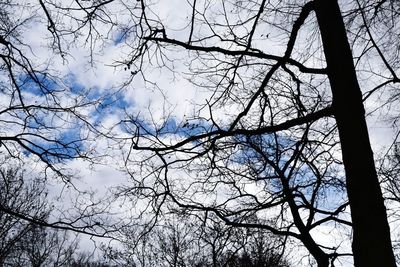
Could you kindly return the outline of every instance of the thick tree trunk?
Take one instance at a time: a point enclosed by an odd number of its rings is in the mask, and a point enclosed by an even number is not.
[[[333,96],[333,105],[341,143],[343,159],[346,175],[347,190],[350,204],[353,227],[353,250],[355,266],[361,267],[396,266],[390,238],[390,233],[385,206],[376,171],[365,118],[365,113],[362,101],[362,97],[356,74],[351,52],[337,0],[315,0],[315,9],[321,34],[331,88]]]

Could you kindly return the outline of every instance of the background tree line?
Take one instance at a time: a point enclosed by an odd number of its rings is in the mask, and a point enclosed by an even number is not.
[[[19,165],[0,169],[1,178],[0,183],[0,205],[3,209],[12,211],[14,215],[0,210],[0,222],[2,226],[0,233],[0,266],[43,267],[47,266],[84,267],[151,266],[220,266],[235,267],[250,266],[259,267],[280,266],[284,267],[289,266],[280,251],[278,242],[274,242],[272,238],[259,231],[253,233],[248,231],[240,232],[217,223],[205,228],[198,225],[183,225],[175,221],[161,227],[142,239],[140,244],[135,245],[127,242],[117,249],[104,245],[96,251],[89,251],[81,245],[77,236],[66,230],[49,228],[27,220],[27,216],[40,220],[46,220],[52,212],[51,202],[47,197],[47,192],[44,181],[37,177],[27,177],[26,170],[21,169]],[[125,233],[127,240],[133,240],[129,233]],[[24,216],[19,218],[16,214]]]

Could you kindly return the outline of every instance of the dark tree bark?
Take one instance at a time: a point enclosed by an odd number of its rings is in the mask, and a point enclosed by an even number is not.
[[[321,33],[333,98],[334,113],[337,123],[341,143],[343,160],[345,167],[347,188],[353,224],[353,243],[354,265],[363,267],[374,266],[396,266],[390,238],[390,231],[387,219],[386,210],[376,171],[366,123],[362,97],[356,74],[351,52],[337,0],[317,0],[316,5],[316,13]]]

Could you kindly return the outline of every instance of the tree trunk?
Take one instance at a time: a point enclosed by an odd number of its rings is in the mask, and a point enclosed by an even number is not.
[[[396,266],[390,238],[390,231],[381,190],[375,167],[373,155],[369,139],[361,93],[357,79],[351,51],[337,0],[315,0],[315,9],[320,30],[326,59],[329,79],[333,97],[333,106],[341,143],[342,153],[346,176],[346,183],[351,212],[353,227],[353,241],[352,245],[355,266],[361,267]]]

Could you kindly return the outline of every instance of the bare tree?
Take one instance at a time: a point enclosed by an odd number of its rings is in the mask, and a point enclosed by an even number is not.
[[[189,76],[195,86],[212,91],[209,98],[185,121],[175,123],[176,127],[171,128],[172,117],[166,115],[163,122],[147,122],[133,115],[122,122],[132,133],[127,161],[127,168],[133,171],[135,165],[141,166],[140,171],[132,173],[135,194],[149,200],[149,214],[156,214],[152,222],[172,203],[184,210],[215,214],[228,225],[239,227],[255,227],[300,240],[320,266],[327,266],[341,256],[348,256],[350,252],[338,253],[336,248],[320,246],[311,235],[311,231],[322,226],[340,225],[353,231],[352,250],[355,266],[395,266],[386,211],[376,170],[365,118],[364,100],[356,74],[363,71],[353,61],[360,48],[357,43],[361,35],[347,37],[360,27],[363,40],[373,44],[368,48],[381,55],[382,51],[372,37],[370,25],[364,16],[370,7],[360,2],[345,11],[358,25],[346,21],[337,1],[314,1],[305,3],[293,1],[278,2],[262,1],[225,1],[215,5],[210,1],[191,1],[191,15],[187,17],[178,35],[145,0],[127,8],[132,11],[132,24],[125,28],[130,29],[126,43],[135,47],[129,58],[124,61],[127,68],[146,77],[146,68],[153,65],[173,71],[177,61],[184,60],[173,52],[185,53]],[[398,83],[395,69],[384,61],[392,77],[364,91],[368,95],[390,83]],[[250,215],[275,213],[267,210],[280,211],[269,223],[251,223],[246,220]],[[391,10],[397,7],[391,2],[383,1],[374,7],[377,14],[382,11],[382,5]],[[370,53],[361,50],[360,63],[370,59]],[[268,52],[268,44],[281,46],[276,54]],[[143,158],[136,157],[136,151],[143,151]],[[176,135],[176,141],[170,141],[167,135]],[[149,170],[148,176],[143,177],[144,170]],[[248,184],[252,184],[256,187],[250,191]],[[346,212],[350,209],[351,220]],[[350,42],[355,50],[351,51]],[[382,56],[376,60],[386,59]]]
[[[219,220],[211,220],[203,221],[195,220],[186,214],[181,217],[174,216],[166,218],[150,232],[137,241],[132,231],[126,231],[121,243],[117,246],[107,246],[103,247],[108,258],[120,266],[154,266],[177,267],[192,266],[201,267],[205,266],[222,267],[258,266],[269,267],[284,267],[289,266],[284,255],[285,251],[284,242],[262,230],[244,229],[227,226]]]
[[[32,164],[43,179],[49,179],[53,182],[57,181],[66,188],[74,188],[73,179],[78,175],[64,166],[75,159],[93,163],[95,158],[100,157],[100,153],[95,153],[93,146],[90,141],[99,134],[92,125],[93,120],[87,114],[94,116],[100,110],[104,111],[107,106],[106,99],[113,95],[113,91],[99,97],[89,88],[78,87],[68,73],[62,73],[57,67],[56,60],[60,61],[60,65],[67,64],[70,56],[69,50],[78,32],[74,29],[58,30],[43,1],[7,1],[0,2],[0,123],[2,129],[0,135],[0,155],[2,159],[2,166],[13,165],[17,159],[19,164],[26,168]],[[94,214],[106,213],[105,208],[101,211],[94,208],[87,208],[85,203],[79,198],[90,198],[90,192],[86,189],[74,190],[76,203],[67,206],[70,210],[59,210],[60,220],[46,221],[51,217],[32,215],[16,209],[12,206],[0,206],[1,212],[38,225],[62,229],[68,229],[83,233],[101,236],[105,236],[107,231],[99,222],[105,223],[101,218],[93,219]],[[39,28],[43,25],[47,26],[48,35],[39,37],[49,37],[48,42],[38,49],[26,35],[34,28]],[[38,55],[43,50],[49,53],[47,58]],[[24,183],[19,178],[18,183]]]
[[[74,92],[63,77],[57,77],[57,72],[50,68],[51,63],[50,59],[37,63],[30,48],[30,44],[24,42],[23,35],[40,17],[36,7],[23,2],[19,3],[14,3],[10,1],[3,1],[1,5],[0,46],[0,53],[1,62],[0,69],[2,77],[1,88],[1,121],[3,130],[1,138],[3,153],[7,153],[14,157],[18,157],[22,160],[24,155],[32,155],[44,162],[47,168],[61,175],[62,171],[54,165],[68,159],[79,158],[87,158],[88,154],[81,149],[81,144],[85,138],[83,129],[76,128],[85,126],[86,118],[80,112],[90,105],[94,105],[96,101],[91,101],[86,98],[87,92]],[[68,138],[64,134],[69,133]],[[20,16],[13,16],[20,13]],[[70,101],[65,101],[68,97]]]
[[[17,168],[10,168],[6,169],[1,169],[0,191],[1,193],[0,204],[1,208],[0,215],[0,219],[2,227],[0,233],[1,246],[0,249],[0,265],[7,265],[7,260],[14,251],[20,251],[19,245],[27,234],[31,231],[33,227],[31,223],[15,217],[3,211],[4,209],[11,210],[17,213],[32,217],[33,218],[41,219],[47,216],[49,212],[49,208],[46,200],[45,199],[45,190],[41,181],[36,179],[30,181],[26,181],[23,179],[23,175]]]
[[[47,198],[47,192],[44,181],[35,177],[27,178],[23,169],[14,167],[0,169],[1,178],[0,183],[0,190],[1,194],[0,203],[1,208],[0,215],[0,219],[2,226],[0,234],[1,245],[0,250],[0,262],[1,266],[48,266],[52,264],[55,266],[69,266],[77,253],[78,243],[78,239],[70,239],[66,231],[47,229],[23,218],[12,215],[2,210],[9,210],[16,214],[27,217],[32,218],[36,221],[45,221],[51,212],[51,207]]]
[[[71,266],[78,251],[78,239],[76,238],[71,240],[67,232],[66,231],[47,229],[43,227],[33,225],[29,232],[25,235],[19,244],[19,250],[14,251],[14,256],[19,251],[25,259],[25,263],[20,266],[28,266],[37,267],[53,265],[54,266]]]
[[[193,110],[183,118],[173,114],[173,108],[164,110],[163,116],[134,114],[128,112],[114,127],[123,134],[117,136],[105,131],[102,135],[120,143],[132,184],[120,189],[115,196],[124,204],[131,203],[134,214],[126,219],[132,224],[138,240],[156,228],[166,213],[187,213],[206,222],[215,218],[232,227],[261,229],[303,245],[312,257],[311,262],[321,266],[334,265],[336,260],[352,256],[355,266],[395,266],[388,220],[369,137],[364,104],[397,87],[398,47],[390,45],[398,28],[398,1],[384,0],[374,3],[359,1],[340,3],[336,0],[288,1],[187,1],[185,16],[178,18],[182,23],[177,27],[161,13],[160,3],[142,0],[130,4],[123,1],[73,1],[66,4],[48,0],[39,2],[41,13],[48,24],[54,46],[62,55],[63,45],[69,36],[75,41],[82,32],[93,56],[97,44],[110,38],[114,30],[119,31],[117,43],[132,51],[114,65],[125,70],[131,75],[126,81],[157,89],[169,88],[160,76],[154,77],[154,70],[173,75],[173,79],[187,78],[197,89],[205,91],[206,100],[194,99]],[[36,116],[35,124],[25,123],[32,118],[21,94],[23,88],[14,74],[14,67],[28,66],[21,49],[13,47],[17,40],[6,27],[1,35],[3,70],[9,74],[11,87],[8,93],[12,109],[4,109],[8,115],[17,108],[23,110],[23,118],[17,117],[24,130],[35,126],[34,133],[29,132],[1,139],[7,149],[14,143],[38,157],[51,167],[50,159],[83,157],[77,143],[66,143],[57,138],[47,139],[40,135],[40,120]],[[345,238],[333,246],[320,244],[312,233],[324,228],[337,229],[345,236],[352,234],[352,252],[341,244],[348,242]],[[56,107],[40,109],[57,115],[57,96],[30,67],[20,69],[28,78],[25,82],[34,81]],[[25,138],[35,136],[57,146],[40,146]],[[70,19],[70,24],[57,21],[61,17]],[[102,26],[109,30],[105,36],[99,32]],[[384,104],[396,103],[396,97],[392,97]],[[7,15],[2,18],[14,25]],[[61,111],[76,111],[70,107]],[[262,219],[254,222],[254,216]]]

